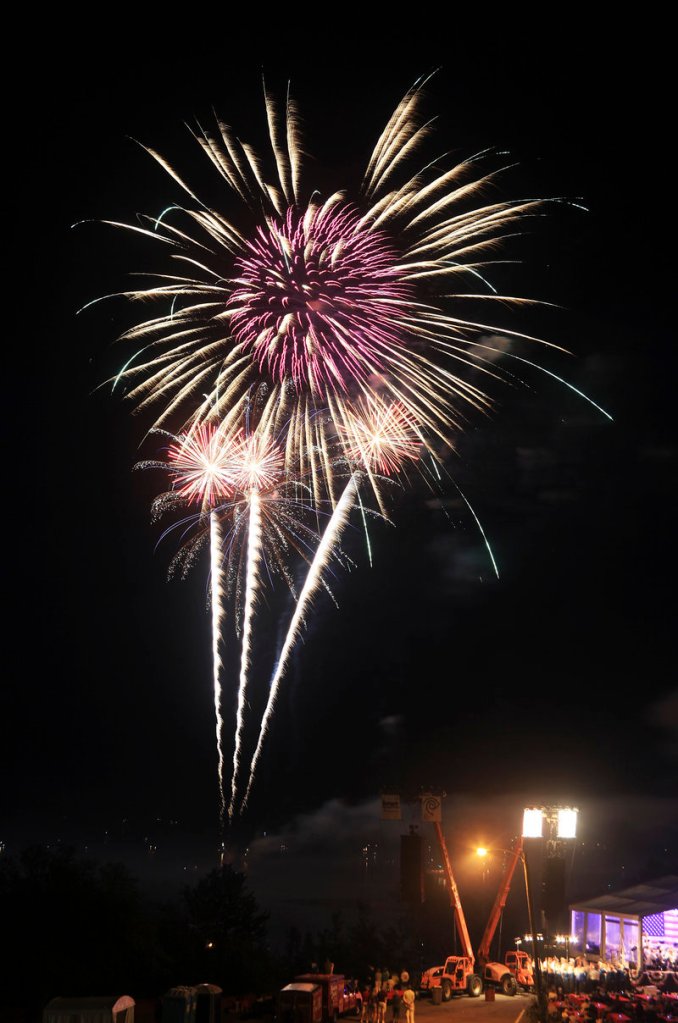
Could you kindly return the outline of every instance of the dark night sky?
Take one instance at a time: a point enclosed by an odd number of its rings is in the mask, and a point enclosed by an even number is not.
[[[153,249],[94,223],[70,231],[73,222],[156,213],[177,196],[169,181],[129,137],[155,145],[190,176],[204,174],[204,161],[182,122],[215,106],[248,138],[259,140],[264,126],[259,77],[261,65],[275,88],[289,76],[305,120],[309,178],[355,179],[391,109],[417,75],[441,66],[428,89],[427,111],[439,116],[436,147],[463,157],[487,146],[510,150],[519,165],[505,180],[509,194],[580,197],[589,212],[557,207],[520,249],[523,266],[499,272],[514,291],[552,301],[561,308],[497,314],[506,326],[547,337],[575,353],[542,352],[537,357],[612,413],[614,424],[548,377],[530,372],[527,388],[496,388],[493,416],[472,422],[450,468],[482,520],[502,571],[497,582],[472,519],[450,490],[449,521],[424,490],[412,488],[394,508],[395,529],[373,528],[374,566],[368,566],[359,533],[348,539],[357,567],[334,581],[340,610],[321,600],[284,690],[248,827],[285,827],[301,811],[320,820],[333,799],[357,806],[387,786],[412,792],[429,785],[470,800],[551,801],[639,806],[652,795],[645,838],[633,837],[640,867],[675,828],[678,736],[674,674],[675,344],[669,312],[669,180],[665,147],[669,121],[663,50],[643,27],[597,38],[571,25],[558,31],[447,38],[431,25],[349,49],[347,32],[294,49],[292,29],[275,38],[215,34],[193,51],[177,26],[171,47],[150,37],[51,50],[45,37],[34,57],[42,98],[38,106],[20,101],[10,117],[15,184],[5,193],[17,239],[9,261],[18,268],[19,315],[5,346],[18,365],[6,377],[12,431],[5,543],[11,563],[9,668],[3,688],[3,820],[12,843],[53,832],[52,821],[92,831],[122,817],[178,817],[210,832],[217,814],[205,570],[198,568],[186,583],[165,581],[170,547],[153,548],[160,533],[148,514],[156,483],[130,468],[150,448],[138,448],[144,423],[97,385],[120,364],[111,342],[127,321],[120,302],[74,313],[89,300],[124,286],[128,270],[152,265]],[[637,54],[653,57],[640,79]]]

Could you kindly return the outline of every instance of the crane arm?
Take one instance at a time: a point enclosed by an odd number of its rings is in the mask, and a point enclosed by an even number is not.
[[[516,866],[523,853],[523,841],[521,836],[517,842],[507,866],[483,935],[478,950],[477,959],[483,964],[489,961],[491,944],[499,921],[507,900]]]
[[[453,874],[445,840],[440,822],[433,821],[442,856],[445,873],[450,893],[450,902],[454,911],[455,921],[463,950],[463,954],[467,956],[473,961],[474,957],[469,934],[457,886]]]

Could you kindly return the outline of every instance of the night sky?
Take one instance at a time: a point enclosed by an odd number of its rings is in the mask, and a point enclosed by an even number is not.
[[[339,609],[320,599],[287,679],[248,818],[237,841],[267,831],[324,833],[363,828],[382,788],[414,796],[422,787],[446,790],[459,830],[485,805],[496,832],[498,803],[516,827],[523,804],[566,801],[590,810],[586,831],[589,842],[608,842],[615,827],[614,868],[649,869],[676,836],[678,725],[674,664],[675,350],[668,265],[673,182],[668,174],[665,52],[643,27],[598,38],[566,25],[556,32],[446,38],[432,24],[351,44],[347,28],[294,47],[295,32],[214,35],[204,24],[196,48],[176,25],[172,44],[125,35],[53,52],[45,34],[32,58],[42,102],[18,99],[9,120],[13,183],[5,191],[14,237],[7,261],[20,298],[6,291],[6,305],[19,313],[4,340],[12,370],[5,375],[11,475],[7,476],[5,546],[10,561],[8,666],[3,687],[3,832],[10,846],[77,832],[95,835],[123,820],[179,819],[204,836],[216,835],[217,798],[206,565],[184,582],[165,578],[173,549],[149,518],[158,477],[131,471],[135,462],[156,452],[142,441],[147,422],[101,385],[124,361],[113,340],[135,316],[120,300],[75,311],[98,296],[127,287],[129,271],[155,269],[156,247],[94,222],[154,214],[179,197],[177,188],[132,139],[155,146],[195,184],[208,179],[206,162],[183,122],[209,118],[212,103],[244,137],[261,146],[266,131],[259,75],[283,91],[289,77],[304,120],[307,180],[323,188],[354,184],[391,110],[418,75],[440,68],[427,87],[426,112],[439,119],[431,148],[461,158],[492,146],[516,164],[499,185],[506,197],[564,196],[588,208],[555,206],[506,252],[522,263],[496,269],[501,289],[553,302],[553,307],[497,311],[494,321],[548,339],[573,353],[535,349],[535,359],[612,413],[613,423],[550,377],[528,369],[514,387],[496,384],[492,414],[471,419],[448,468],[479,516],[501,570],[497,581],[474,520],[451,485],[442,504],[416,482],[394,502],[393,525],[371,526],[372,568],[357,527],[345,540],[356,566],[332,581]],[[281,642],[271,606],[261,614],[269,624],[261,656]]]

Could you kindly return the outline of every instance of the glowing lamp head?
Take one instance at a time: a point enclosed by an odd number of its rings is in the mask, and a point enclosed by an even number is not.
[[[481,846],[476,848],[476,854],[479,858],[484,859],[489,855],[489,850],[485,847]]]
[[[523,816],[523,823],[522,836],[525,838],[538,838],[542,837],[543,812],[541,808],[525,808]]]
[[[578,812],[577,808],[559,808],[557,816],[557,837],[563,839],[571,839],[576,837],[577,820]]]

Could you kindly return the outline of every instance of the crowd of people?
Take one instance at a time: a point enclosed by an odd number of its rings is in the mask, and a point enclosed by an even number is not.
[[[566,994],[575,993],[589,993],[598,988],[608,991],[624,991],[637,984],[641,973],[650,973],[657,979],[666,974],[678,974],[678,951],[672,946],[658,946],[644,949],[642,972],[638,970],[635,963],[624,965],[615,960],[607,961],[601,958],[590,962],[585,957],[570,958],[551,956],[540,961],[541,971],[547,988],[559,989]]]
[[[662,1023],[676,1018],[678,1006],[678,976],[672,969],[676,959],[662,955],[661,959],[652,956],[646,961],[661,964],[661,969],[653,972],[646,970],[641,971],[601,959],[591,962],[583,958],[567,959],[548,957],[540,963],[547,995],[548,1017],[551,1023]]]
[[[541,970],[547,989],[559,991],[564,994],[590,993],[599,987],[607,991],[622,991],[632,982],[629,969],[619,964],[603,960],[589,961],[584,957],[565,957],[549,956],[540,962]]]
[[[658,971],[678,972],[678,948],[672,944],[657,942],[648,943],[647,940],[643,946],[643,965],[645,970]]]
[[[371,969],[365,983],[360,986],[357,993],[360,1023],[414,1023],[416,994],[408,971],[392,972],[386,968]]]

